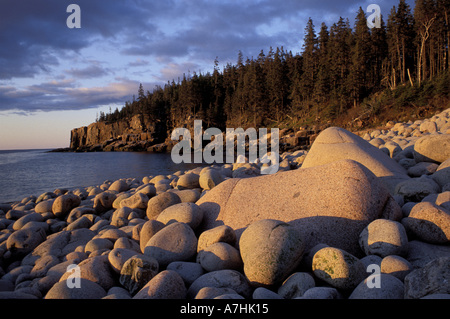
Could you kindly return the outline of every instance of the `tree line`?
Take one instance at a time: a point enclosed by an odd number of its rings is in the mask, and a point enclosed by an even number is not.
[[[302,53],[294,54],[282,47],[272,48],[267,52],[261,51],[257,57],[245,57],[239,51],[236,64],[227,63],[220,71],[218,58],[214,62],[214,70],[205,74],[194,72],[146,92],[141,84],[133,101],[127,101],[122,109],[106,114],[102,112],[97,120],[112,122],[128,118],[136,114],[146,114],[169,129],[180,127],[192,118],[202,119],[206,127],[281,127],[290,120],[313,116],[318,121],[322,119],[332,119],[344,113],[351,108],[358,108],[374,93],[384,90],[394,90],[400,86],[419,86],[424,82],[448,71],[450,38],[449,21],[450,0],[416,0],[413,11],[405,1],[401,0],[391,9],[386,21],[381,17],[380,28],[368,29],[366,13],[360,7],[352,27],[349,20],[342,17],[330,27],[322,22],[318,34],[312,19],[308,20],[304,33]]]

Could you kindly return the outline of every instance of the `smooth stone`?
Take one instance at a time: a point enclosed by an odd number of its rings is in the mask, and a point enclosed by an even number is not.
[[[337,248],[331,247],[326,247],[321,249],[314,255],[312,269],[316,277],[323,280],[335,288],[347,290],[355,288],[367,275],[366,270],[360,260],[347,252]]]
[[[240,295],[246,298],[250,297],[253,289],[251,287],[249,282],[245,276],[236,270],[231,270],[227,269],[225,270],[220,270],[206,273],[195,280],[189,288],[187,294],[188,298],[194,298],[202,288],[207,287],[226,288],[230,288]]]
[[[311,288],[315,287],[315,281],[313,277],[309,274],[304,272],[296,272],[289,276],[283,283],[278,290],[278,294],[285,299],[292,299],[302,297],[305,292]]]
[[[412,233],[427,243],[436,244],[447,244],[450,240],[450,212],[442,207],[430,202],[422,202],[415,205],[412,209],[408,217],[402,219],[402,223],[405,227],[407,231]]]
[[[205,231],[201,233],[198,239],[198,243],[197,250],[199,252],[209,246],[218,242],[222,242],[227,243],[233,246],[236,244],[236,234],[234,230],[230,227],[226,225],[221,225]]]
[[[92,220],[86,215],[83,216],[79,218],[75,221],[67,226],[66,230],[71,231],[76,229],[89,228],[93,225]]]
[[[399,256],[393,255],[389,255],[391,256],[387,256],[382,260],[381,265],[381,272],[383,273],[392,275],[399,279],[403,282],[404,278],[408,274],[412,271],[412,265],[405,259]]]
[[[95,196],[94,201],[93,207],[98,214],[101,214],[111,209],[114,202],[116,198],[116,194],[111,192],[105,191]]]
[[[113,191],[115,191],[119,193],[124,192],[130,189],[126,181],[124,180],[118,180],[116,181],[115,181],[109,186],[108,190]]]
[[[267,219],[276,219],[290,224],[299,230],[305,239],[306,251],[319,243],[325,243],[331,246],[343,249],[355,255],[361,255],[358,239],[361,232],[371,221],[380,218],[399,220],[402,216],[401,209],[380,181],[366,168],[357,162],[349,160],[345,160],[321,166],[294,170],[256,178],[242,179],[230,179],[223,182],[203,196],[197,203],[204,210],[204,221],[202,228],[206,230],[225,224],[234,229],[238,238],[247,226],[258,220]]]
[[[120,227],[128,225],[129,220],[128,217],[133,211],[133,209],[129,207],[125,206],[115,210],[111,218],[111,225],[120,228]]]
[[[171,262],[167,267],[166,269],[175,271],[181,276],[185,283],[188,288],[197,278],[198,278],[205,273],[204,269],[202,267],[199,263],[192,262],[174,261],[176,262]]]
[[[41,214],[37,213],[31,213],[21,217],[21,218],[15,221],[12,228],[16,231],[22,228],[23,227],[29,222],[33,221],[40,222],[44,221],[44,220]]]
[[[126,261],[132,257],[139,254],[136,251],[124,248],[114,248],[109,252],[108,256],[108,260],[112,268],[116,273],[120,274],[122,268]]]
[[[177,187],[180,189],[191,189],[198,188],[200,187],[199,180],[200,176],[198,174],[192,173],[188,173],[181,176],[180,176],[177,182]]]
[[[213,299],[219,296],[221,296],[225,294],[236,294],[236,293],[233,289],[229,288],[206,287],[205,287],[201,289],[200,289],[194,299]]]
[[[144,254],[152,257],[156,259],[161,267],[165,267],[170,263],[174,261],[187,261],[195,256],[197,248],[197,239],[191,227],[186,224],[178,222],[175,222],[165,227],[159,231],[148,241],[144,250]]]
[[[86,244],[84,248],[84,252],[88,254],[94,251],[104,249],[112,249],[114,245],[110,240],[103,238],[95,238],[86,243]]]
[[[65,194],[67,195],[62,195],[56,198],[53,203],[52,207],[52,211],[56,217],[61,219],[65,217],[73,209],[81,204],[81,198],[73,194]]]
[[[252,299],[284,299],[280,295],[264,287],[259,287],[254,290],[252,295]]]
[[[321,132],[315,140],[302,165],[302,168],[306,168],[318,166],[345,159],[350,159],[360,163],[366,167],[376,175],[385,185],[392,194],[397,183],[409,179],[406,170],[388,155],[358,136],[344,129],[335,127],[330,127]]]
[[[84,206],[80,206],[71,210],[67,218],[67,221],[69,224],[74,222],[78,219],[84,215],[89,214],[94,214],[96,213],[94,209],[90,207]]]
[[[408,239],[406,231],[403,225],[399,222],[383,219],[377,219],[369,224],[361,233],[359,239],[360,248],[365,252],[366,255],[378,255],[382,257],[385,257],[389,255],[396,255],[403,256],[407,253],[408,247]]]
[[[430,262],[441,257],[450,257],[450,246],[446,245],[436,245],[427,243],[417,240],[413,240],[409,242],[409,248],[408,253],[405,257],[412,265],[414,269],[421,268]]]
[[[69,253],[74,251],[79,246],[83,246],[92,239],[96,235],[93,231],[86,229],[78,229],[73,231],[62,231],[48,236],[46,240],[44,241],[22,260],[22,265],[34,265],[37,260],[42,257],[48,255],[52,255],[56,257],[61,258],[65,256]]]
[[[305,291],[305,292],[302,297],[298,298],[301,299],[343,299],[343,298],[341,294],[336,288],[328,287],[313,287]]]
[[[149,200],[147,206],[146,214],[149,219],[156,219],[161,212],[168,207],[176,204],[181,203],[181,201],[179,197],[174,193],[170,192],[165,192],[160,194],[159,194]]]
[[[183,280],[177,272],[169,270],[164,270],[151,279],[132,299],[184,299],[186,296],[186,288]]]
[[[450,294],[450,285],[448,281],[450,277],[450,257],[441,257],[430,262],[423,267],[413,271],[406,276],[404,281],[405,287],[405,299],[417,299],[428,295],[437,294]]]
[[[107,254],[99,256],[91,257],[82,261],[78,264],[80,277],[91,281],[96,283],[102,287],[106,291],[115,285],[116,280],[113,275],[113,271],[109,262]],[[66,280],[71,278],[72,272],[66,272],[61,276],[60,281],[66,283]]]
[[[106,296],[106,290],[98,284],[92,281],[82,278],[81,277],[80,282],[80,288],[75,287],[73,288],[69,288],[66,281],[61,281],[55,284],[48,292],[45,297],[45,299],[100,299]]]
[[[244,265],[244,273],[253,286],[270,286],[281,282],[299,265],[304,251],[304,239],[300,231],[290,224],[281,221],[269,219],[255,221],[243,232],[239,242],[240,251]]]
[[[159,231],[165,227],[166,226],[162,223],[156,220],[149,220],[144,223],[139,233],[140,250],[143,253],[148,242],[152,236],[153,236]]]
[[[195,231],[201,223],[203,218],[203,211],[199,206],[194,203],[187,202],[173,205],[166,208],[159,214],[156,220],[161,222],[167,225],[174,222],[182,222],[190,226]]]
[[[437,169],[438,168],[438,164],[434,163],[424,162],[420,162],[408,169],[408,175],[409,175],[413,177],[419,177],[423,175],[430,175],[434,173]]]
[[[446,184],[450,183],[450,158],[440,164],[437,169],[432,175],[433,180],[443,188]]]
[[[201,193],[199,189],[191,189],[181,190],[175,189],[171,189],[167,191],[170,192],[172,192],[178,195],[181,200],[181,202],[190,202],[195,203],[200,199]]]
[[[206,189],[208,190],[213,188],[219,184],[224,181],[223,177],[219,171],[215,169],[207,169],[200,174],[199,181],[199,185],[202,189]]]
[[[422,137],[415,142],[414,147],[414,157],[417,162],[430,162],[441,163],[445,161],[450,158],[450,134],[437,134],[435,135],[429,135]]]
[[[209,246],[197,254],[197,261],[207,272],[225,269],[231,269],[238,270],[242,268],[243,263],[240,254],[238,250],[232,246],[226,243],[219,242]]]
[[[147,208],[147,204],[149,200],[149,198],[146,194],[138,192],[131,196],[127,198],[122,200],[120,203],[120,207],[128,207],[132,209],[137,209],[135,208],[146,210]]]
[[[6,247],[11,253],[14,258],[21,258],[25,256],[31,252],[42,243],[46,240],[46,236],[45,232],[42,228],[38,227],[29,228],[18,230],[14,232],[10,235],[6,241]]]
[[[133,256],[124,263],[122,268],[120,272],[120,276],[119,280],[121,285],[127,289],[131,295],[135,295],[139,291],[154,277],[158,274],[159,269],[159,265],[157,261],[153,258],[143,255],[139,255],[137,256]]]
[[[117,239],[114,244],[114,249],[119,248],[123,249],[127,249],[132,250],[140,254],[141,253],[139,245],[136,241],[127,237],[122,237],[118,239]]]
[[[395,189],[395,195],[400,195],[404,197],[405,201],[411,202],[419,202],[427,196],[431,194],[439,193],[441,189],[439,185],[431,178],[424,175],[418,178],[412,178],[398,184]]]
[[[52,206],[54,202],[54,199],[47,199],[49,200],[42,201],[38,203],[35,207],[35,212],[41,214],[47,213],[48,212],[52,212]]]
[[[404,295],[404,284],[399,279],[394,276],[387,274],[382,273],[382,274],[377,275],[380,282],[380,288],[370,286],[377,280],[370,276],[361,282],[353,291],[349,297],[349,299],[403,299]]]

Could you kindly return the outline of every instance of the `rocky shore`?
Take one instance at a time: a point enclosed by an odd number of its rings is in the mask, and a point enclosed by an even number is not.
[[[108,181],[100,185],[72,190],[58,189],[11,204],[0,204],[0,298],[5,299],[263,299],[450,299],[450,113],[449,109],[429,119],[405,123],[387,122],[385,129],[366,132],[360,136],[336,127],[327,128],[317,136],[309,151],[286,152],[281,155],[279,173],[260,177],[260,164],[254,163],[217,165],[164,175]]]

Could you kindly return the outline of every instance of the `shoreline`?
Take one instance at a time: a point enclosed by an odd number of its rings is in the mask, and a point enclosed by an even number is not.
[[[359,299],[450,298],[450,285],[444,281],[450,259],[450,176],[448,172],[450,153],[450,108],[429,119],[405,123],[387,122],[387,130],[372,130],[361,137],[340,128],[329,128],[321,132],[310,149],[281,153],[278,173],[258,178],[261,165],[251,163],[210,165],[164,175],[151,175],[140,179],[129,177],[71,190],[59,189],[23,199],[11,205],[0,204],[0,281],[6,288],[0,294],[1,298],[50,299],[56,298],[121,299],[172,299],[197,298],[280,299],[303,298]],[[367,289],[368,266],[381,270],[382,289]],[[81,289],[70,288],[67,284],[71,274],[67,266],[77,264]],[[334,278],[340,267],[350,267],[346,278]],[[422,276],[423,272],[442,274],[433,280]],[[331,261],[328,256],[341,253],[342,259]],[[286,262],[272,262],[269,256],[277,256]],[[279,230],[275,243],[270,235],[275,229]],[[427,220],[435,226],[423,227],[423,220]],[[380,242],[377,247],[369,245],[371,241]],[[328,260],[326,268],[319,260]],[[260,266],[270,272],[260,272]]]

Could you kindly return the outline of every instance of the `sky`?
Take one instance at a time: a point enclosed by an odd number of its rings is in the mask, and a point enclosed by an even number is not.
[[[262,49],[266,54],[271,47],[281,47],[296,54],[301,52],[305,26],[310,16],[318,33],[322,21],[329,27],[341,17],[348,18],[352,26],[359,6],[365,11],[369,4],[379,4],[385,22],[392,7],[398,4],[398,0],[238,0],[69,0],[0,0],[0,150],[19,149],[41,149],[69,147],[71,129],[93,123],[100,111],[108,113],[110,109],[120,108],[136,94],[140,83],[151,92],[156,85],[161,85],[193,72],[212,72],[216,56],[221,68],[228,63],[236,63],[239,50],[247,57],[256,57]],[[67,20],[73,21],[71,15],[73,11],[67,9],[70,4],[77,4],[80,9],[80,28],[68,28]],[[408,4],[413,8],[414,0],[407,0]]]

